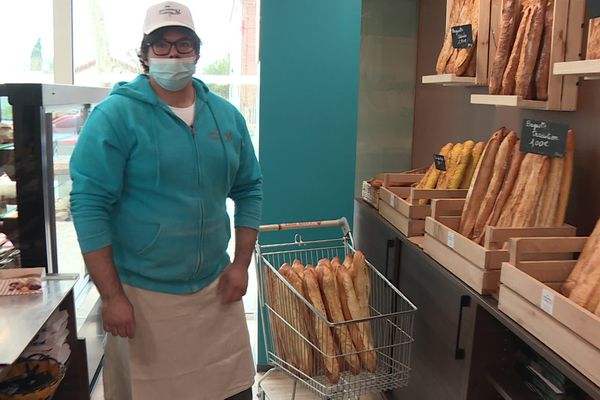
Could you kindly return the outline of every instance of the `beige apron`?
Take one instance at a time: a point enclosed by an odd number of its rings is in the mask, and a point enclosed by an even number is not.
[[[128,340],[128,351],[121,350],[121,354],[129,353],[129,369],[131,388],[131,400],[161,400],[170,398],[180,400],[216,400],[225,399],[253,386],[255,371],[242,301],[223,306],[217,291],[218,278],[212,285],[196,293],[188,295],[173,295],[148,291],[124,285],[125,292],[134,307],[136,322],[135,338]],[[129,400],[126,387],[120,389],[123,393],[113,400]],[[118,379],[107,370],[104,379]]]

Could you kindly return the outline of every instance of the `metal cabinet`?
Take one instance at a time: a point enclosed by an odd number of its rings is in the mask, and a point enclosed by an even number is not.
[[[367,259],[387,278],[393,282],[397,279],[400,248],[401,243],[395,228],[380,218],[378,212],[372,207],[361,200],[356,198],[353,228],[354,240],[357,249],[362,251]]]
[[[470,294],[453,281],[453,277],[440,272],[434,261],[424,256],[419,248],[407,241],[402,241],[401,248],[399,276],[397,283],[399,288],[418,308],[415,318],[414,337],[411,379],[407,388],[397,393],[393,398],[404,399],[465,399],[469,375],[475,304]]]
[[[386,275],[418,309],[415,315],[413,336],[415,340],[411,351],[412,367],[411,377],[408,386],[392,393],[393,399],[416,399],[420,400],[435,399],[465,399],[469,375],[470,351],[474,327],[475,304],[469,292],[450,274],[441,270],[434,260],[425,256],[419,248],[410,242],[380,217],[376,210],[358,199],[355,204],[354,231],[356,247],[364,252],[367,258],[375,265],[381,265]]]

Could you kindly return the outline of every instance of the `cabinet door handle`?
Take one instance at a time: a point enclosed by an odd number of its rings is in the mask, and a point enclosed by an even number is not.
[[[465,349],[460,347],[460,343],[462,324],[463,309],[470,306],[471,302],[471,297],[467,295],[462,295],[460,299],[460,303],[458,321],[457,336],[456,340],[455,353],[455,360],[463,360],[465,357]]]
[[[396,241],[392,239],[391,240],[387,240],[386,253],[386,257],[384,267],[385,269],[384,274],[387,278],[387,273],[389,268],[390,250],[394,249],[396,245]]]

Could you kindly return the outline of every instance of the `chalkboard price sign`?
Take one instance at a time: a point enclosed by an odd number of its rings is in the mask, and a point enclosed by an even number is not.
[[[433,156],[436,169],[442,171],[446,171],[445,159],[443,155],[438,154],[434,154]]]
[[[454,48],[469,48],[473,47],[474,43],[473,44],[472,24],[467,24],[469,25],[464,25],[452,27],[451,26],[452,42]]]
[[[521,152],[534,153],[554,157],[561,157],[565,154],[566,141],[568,126],[563,124],[544,121],[540,121],[525,119],[523,123],[520,148]]]
[[[587,0],[589,18],[592,19],[600,17],[600,1],[598,0]]]

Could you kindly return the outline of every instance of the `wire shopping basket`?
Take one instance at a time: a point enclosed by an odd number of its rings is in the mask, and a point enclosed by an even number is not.
[[[342,237],[305,241],[298,232],[291,243],[256,245],[260,308],[268,360],[269,364],[286,373],[295,380],[293,398],[297,382],[302,383],[321,399],[341,400],[356,399],[367,393],[380,392],[406,386],[409,380],[413,322],[416,307],[374,267],[366,260],[362,263],[367,285],[357,285],[357,281],[351,281],[357,275],[349,259],[354,258],[354,266],[362,259],[360,253],[355,252],[351,233],[346,218],[337,220],[268,225],[260,226],[260,232],[339,227],[342,232]],[[347,318],[356,310],[364,310],[360,318]],[[259,397],[266,398],[261,386],[266,374],[258,384]],[[359,302],[361,289],[367,294],[364,302]]]

